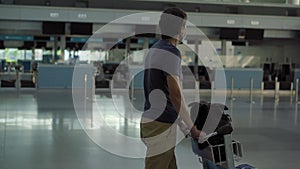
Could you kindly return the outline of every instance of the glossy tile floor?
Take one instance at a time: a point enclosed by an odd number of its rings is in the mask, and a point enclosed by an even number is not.
[[[102,112],[107,125],[126,136],[139,137],[139,126],[138,122],[140,115],[134,112],[128,116],[114,110],[116,104],[123,113],[129,109],[122,95],[116,97],[114,104],[109,93],[102,91],[97,91],[93,102],[85,103],[78,101],[83,104],[76,108],[80,111],[90,111],[89,107],[94,109],[89,113],[76,114],[72,99],[72,92],[68,90],[20,90],[22,91],[0,89],[0,169],[143,169],[143,158],[128,158],[115,155],[97,145],[93,139],[86,134],[79,122],[78,117],[87,121],[84,126],[87,131],[101,131],[102,122],[97,121],[98,115],[95,109]],[[297,104],[291,102],[289,96],[281,96],[278,102],[275,102],[272,95],[267,96],[255,95],[254,102],[250,104],[248,94],[236,94],[235,100],[228,99],[227,101],[234,124],[233,138],[238,140],[243,144],[244,152],[244,158],[238,163],[248,163],[260,169],[299,169],[300,145],[300,117]],[[177,147],[176,151],[178,164],[181,169],[191,169],[202,168],[196,157],[192,152],[189,139],[184,139]],[[122,141],[112,138],[111,143],[122,147]],[[134,105],[139,110],[142,100],[137,97]],[[210,99],[204,93],[201,99],[205,100]],[[92,115],[87,120],[86,114]],[[108,134],[106,140],[110,139]],[[96,104],[98,108],[93,108]],[[128,150],[124,146],[124,151]]]

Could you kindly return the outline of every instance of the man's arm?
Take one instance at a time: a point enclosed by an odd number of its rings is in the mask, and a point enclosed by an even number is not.
[[[177,113],[179,114],[181,118],[190,130],[191,132],[191,134],[194,139],[198,139],[200,134],[200,132],[194,125],[193,121],[191,120],[187,106],[186,106],[182,91],[179,81],[179,77],[177,76],[168,75],[167,78],[167,82],[169,90],[169,93],[170,99],[175,108]]]

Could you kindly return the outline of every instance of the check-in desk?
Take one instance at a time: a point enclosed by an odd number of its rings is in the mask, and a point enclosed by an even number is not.
[[[297,81],[298,78],[298,90],[300,86],[299,82],[300,84],[299,80],[300,82],[300,69],[295,69],[294,72],[294,81],[293,79],[294,82],[293,89],[296,89]]]
[[[40,88],[69,88],[76,87],[79,83],[81,88],[82,86],[85,81],[85,77],[87,78],[87,82],[90,86],[92,83],[92,81],[95,76],[94,73],[94,69],[93,65],[86,64],[80,65],[57,65],[43,64],[39,64],[38,66],[37,81],[37,87]]]
[[[233,88],[234,89],[240,89],[242,90],[247,89],[245,90],[250,89],[250,88],[252,84],[253,89],[261,89],[262,80],[263,74],[263,72],[261,68],[226,68],[222,69],[217,69],[215,73],[215,85],[218,89],[223,87],[225,82],[226,82],[226,88],[229,89]],[[224,74],[225,72],[225,79],[222,78],[222,74]]]
[[[16,87],[17,76],[16,72],[1,72],[0,75],[0,86],[3,87]]]
[[[212,79],[208,83],[214,82],[214,88],[219,89],[231,89],[231,88],[239,90],[246,90],[250,89],[252,83],[253,90],[254,89],[261,89],[262,79],[263,73],[262,69],[258,68],[226,68],[222,69],[215,69],[209,70],[211,75],[212,76],[208,77]],[[134,87],[135,89],[144,87],[143,86],[143,77],[142,68],[137,68],[133,69],[129,69],[131,70],[131,75],[136,74],[134,82]],[[186,89],[190,89],[195,88],[195,84],[196,82],[192,74],[190,73],[188,74],[184,74],[183,81],[183,88]],[[184,71],[185,70],[189,68],[183,67]],[[141,73],[136,73],[136,72],[140,72]],[[201,86],[201,81],[200,84]]]
[[[2,87],[19,88],[29,88],[27,87],[34,88],[35,86],[35,73],[31,73],[15,72],[1,72],[0,75],[0,86]]]

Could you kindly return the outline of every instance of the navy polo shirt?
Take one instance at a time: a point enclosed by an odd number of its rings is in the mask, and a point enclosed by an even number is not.
[[[144,87],[145,101],[143,117],[145,117],[161,122],[170,123],[174,123],[178,116],[174,106],[171,101],[169,95],[170,95],[167,80],[167,75],[173,75],[178,76],[181,80],[182,78],[181,59],[181,55],[179,50],[173,45],[169,42],[165,40],[160,40],[150,48],[145,60],[144,83]]]

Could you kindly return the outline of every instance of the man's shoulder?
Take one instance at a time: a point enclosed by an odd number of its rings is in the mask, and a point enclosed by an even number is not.
[[[152,49],[159,49],[163,50],[168,51],[178,56],[180,56],[180,52],[176,47],[165,40],[159,40],[159,41],[155,43],[152,47]]]

